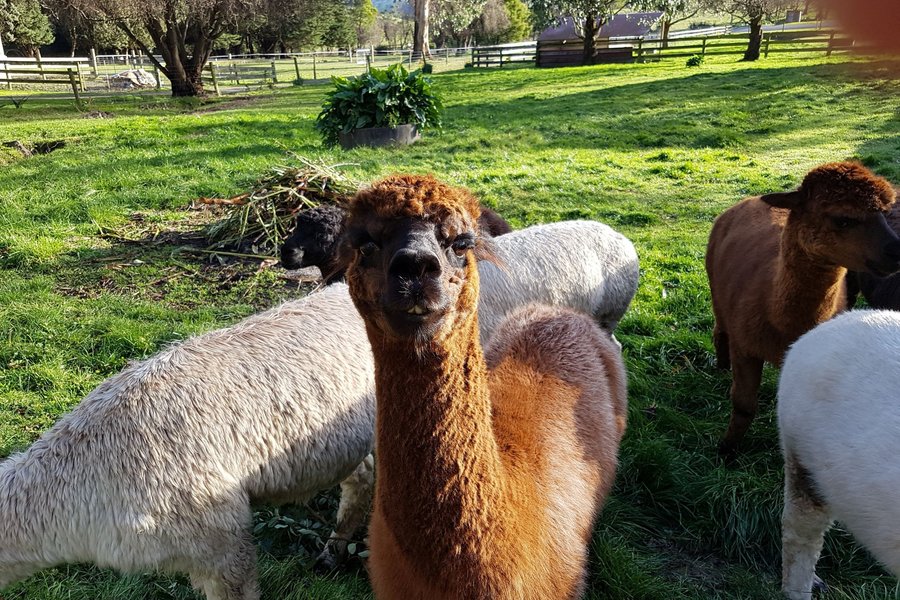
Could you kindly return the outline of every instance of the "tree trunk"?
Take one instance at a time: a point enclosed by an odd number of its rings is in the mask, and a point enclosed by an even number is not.
[[[185,77],[180,77],[176,76],[170,79],[172,90],[172,97],[198,96],[203,95],[204,91],[203,85],[201,77],[194,74],[187,74],[186,72]]]
[[[423,58],[430,57],[430,53],[428,45],[429,41],[429,24],[430,0],[415,0],[415,26],[413,51],[414,55]]]
[[[670,18],[667,16],[663,19],[661,35],[662,41],[662,48],[668,48],[669,44],[668,38],[672,22]]]
[[[596,22],[596,16],[589,14],[586,18],[584,24],[583,65],[590,65],[594,64],[594,60],[596,36],[599,29]]]
[[[5,53],[2,41],[2,36],[0,36],[0,58],[4,58],[6,56]]]
[[[750,37],[748,47],[743,57],[742,61],[754,61],[759,58],[762,39],[762,27],[761,25],[762,15],[757,16],[752,16],[750,22]]]

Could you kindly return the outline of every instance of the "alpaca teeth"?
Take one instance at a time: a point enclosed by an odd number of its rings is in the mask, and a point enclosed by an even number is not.
[[[421,315],[425,313],[424,309],[418,305],[414,305],[414,306],[410,308],[407,312],[410,314],[419,315]]]

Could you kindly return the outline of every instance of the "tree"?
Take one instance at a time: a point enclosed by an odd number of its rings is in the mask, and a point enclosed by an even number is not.
[[[529,37],[532,33],[531,14],[526,4],[521,0],[488,0],[481,15],[478,19],[474,27],[477,43],[494,44],[520,41]]]
[[[40,46],[52,43],[55,37],[48,18],[42,11],[38,0],[0,0],[0,15],[0,35],[6,38],[8,42],[13,42],[31,56],[40,56]]]
[[[663,11],[660,35],[663,40],[664,47],[667,46],[668,36],[672,25],[692,18],[709,4],[709,0],[634,0],[629,6],[640,11]]]
[[[430,0],[412,0],[414,12],[413,52],[418,56],[425,57],[430,56],[429,45],[429,28]]]
[[[724,2],[716,1],[712,7],[720,9],[738,19],[747,21],[750,29],[750,37],[747,48],[742,60],[747,61],[754,61],[759,58],[762,39],[762,24],[764,20],[774,20],[779,12],[790,0],[724,0]]]
[[[203,93],[202,71],[208,60],[215,42],[234,22],[251,14],[259,7],[261,0],[45,0],[52,5],[67,4],[79,10],[87,17],[93,19],[106,19],[116,24],[150,59],[171,82],[173,96],[195,96]],[[157,60],[143,34],[147,35],[162,57],[162,61]]]
[[[461,41],[470,27],[484,11],[487,0],[431,0],[433,10],[431,18],[437,32],[438,45],[445,46],[449,40]]]
[[[621,0],[530,0],[531,7],[538,29],[543,29],[558,24],[565,16],[570,16],[574,22],[576,34],[583,39],[583,58],[584,64],[592,64],[594,59],[595,43],[597,34],[604,23],[626,4]]]

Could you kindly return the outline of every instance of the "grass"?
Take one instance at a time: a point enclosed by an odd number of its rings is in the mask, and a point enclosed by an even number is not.
[[[590,599],[778,599],[782,468],[774,422],[775,371],[767,368],[762,389],[762,410],[734,464],[722,464],[715,452],[716,441],[727,423],[729,375],[713,369],[709,296],[702,261],[711,219],[743,196],[792,187],[810,167],[825,161],[855,158],[900,183],[900,129],[898,63],[838,57],[776,57],[750,65],[712,56],[698,69],[686,69],[683,61],[546,70],[528,68],[442,73],[434,77],[446,103],[445,129],[406,149],[324,150],[313,128],[324,88],[300,87],[205,103],[135,96],[93,101],[89,109],[113,113],[114,119],[84,120],[69,102],[32,99],[20,109],[0,106],[0,141],[67,141],[66,147],[28,160],[0,153],[0,388],[0,456],[25,447],[104,378],[171,341],[227,324],[302,291],[280,278],[278,269],[242,263],[221,264],[180,248],[183,242],[172,230],[189,230],[201,216],[184,210],[193,198],[236,195],[272,166],[291,163],[290,152],[348,165],[348,175],[366,181],[394,171],[431,172],[453,183],[467,185],[516,226],[576,218],[600,219],[632,238],[642,261],[642,282],[634,304],[618,330],[630,376],[630,419],[615,490],[599,521],[591,547]],[[194,598],[184,579],[152,574],[126,577],[90,567],[70,566],[49,570],[6,590],[5,599]],[[369,598],[365,576],[357,570],[323,578],[310,574],[307,557],[291,558],[271,549],[274,532],[263,527],[261,567],[265,598]],[[829,535],[820,570],[837,599],[899,598],[896,586],[839,528]]]

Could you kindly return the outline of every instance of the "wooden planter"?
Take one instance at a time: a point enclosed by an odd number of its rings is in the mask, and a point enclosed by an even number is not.
[[[413,124],[405,124],[395,127],[379,127],[358,129],[347,133],[339,133],[340,146],[344,149],[349,149],[359,146],[381,147],[391,145],[407,145],[416,141],[419,137],[417,126]]]

